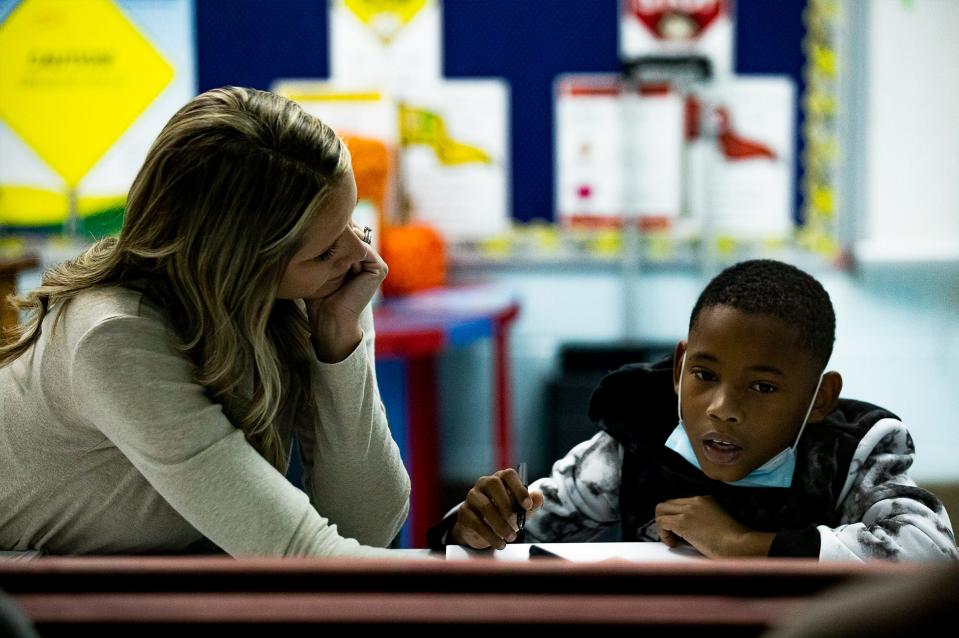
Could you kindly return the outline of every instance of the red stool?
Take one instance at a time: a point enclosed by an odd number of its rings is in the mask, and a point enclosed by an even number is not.
[[[469,344],[481,339],[491,339],[494,350],[494,397],[492,433],[497,467],[507,467],[512,461],[512,434],[508,328],[518,315],[519,307],[513,296],[495,287],[477,286],[458,288],[443,288],[398,298],[383,298],[375,310],[377,372],[380,388],[392,431],[410,475],[412,484],[411,514],[401,538],[403,547],[425,547],[425,531],[443,515],[440,506],[441,468],[436,375],[437,356],[445,349]]]

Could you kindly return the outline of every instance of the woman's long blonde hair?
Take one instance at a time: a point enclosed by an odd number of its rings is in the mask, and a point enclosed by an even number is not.
[[[98,241],[78,257],[44,272],[40,288],[13,301],[17,308],[32,313],[0,349],[0,368],[23,354],[40,335],[42,321],[52,306],[94,286],[134,286],[165,308],[182,341],[181,347],[196,364],[195,381],[203,385],[250,442],[272,465],[285,472],[287,459],[278,424],[315,418],[309,372],[309,329],[303,309],[293,301],[274,299],[289,259],[299,249],[305,230],[324,209],[323,203],[335,181],[350,171],[349,153],[330,128],[287,99],[259,90],[227,87],[200,94],[175,114],[157,137],[130,190],[120,236]]]

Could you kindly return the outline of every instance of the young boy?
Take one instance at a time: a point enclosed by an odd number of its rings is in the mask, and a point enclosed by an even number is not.
[[[607,375],[593,395],[588,413],[602,430],[554,464],[551,475],[525,488],[512,468],[479,478],[465,500],[427,535],[434,549],[448,543],[501,549],[519,536],[515,513],[520,506],[526,510],[526,542],[587,541],[618,522],[626,541],[661,541],[672,547],[684,541],[708,557],[766,556],[817,557],[822,560],[909,559],[959,559],[949,519],[939,499],[915,485],[906,473],[915,454],[912,439],[896,415],[871,404],[839,398],[843,382],[838,372],[825,371],[834,342],[835,316],[828,294],[814,278],[794,267],[774,261],[756,260],[733,265],[713,279],[701,294],[691,314],[688,339],[677,343],[674,357],[652,365],[633,364]]]

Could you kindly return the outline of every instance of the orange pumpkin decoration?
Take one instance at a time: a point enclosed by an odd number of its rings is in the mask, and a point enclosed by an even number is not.
[[[350,151],[354,176],[357,186],[357,199],[371,201],[376,207],[381,218],[380,227],[384,216],[388,218],[390,214],[388,207],[390,203],[389,190],[391,177],[390,172],[392,163],[389,148],[382,142],[375,139],[352,135],[342,135],[341,139]]]
[[[383,295],[401,295],[445,285],[446,279],[446,245],[441,235],[433,228],[425,223],[418,222],[384,228],[381,243],[381,254],[389,267],[389,273],[382,286]]]
[[[390,215],[392,177],[390,172],[394,166],[389,148],[379,140],[353,135],[342,135],[341,138],[350,151],[358,198],[373,202],[379,212],[379,245],[381,254],[389,267],[389,274],[382,286],[383,295],[400,295],[441,286],[446,283],[446,244],[442,237],[435,229],[424,223],[389,225]]]

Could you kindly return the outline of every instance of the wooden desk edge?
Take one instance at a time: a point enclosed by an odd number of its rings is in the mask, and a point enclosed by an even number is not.
[[[33,622],[49,625],[98,624],[102,626],[153,623],[208,626],[212,623],[312,623],[449,625],[549,625],[568,624],[617,626],[766,627],[777,623],[811,603],[823,590],[868,575],[894,577],[927,568],[918,563],[821,563],[811,560],[757,560],[674,563],[633,563],[610,561],[600,563],[472,561],[244,558],[214,557],[41,557],[26,561],[0,562],[0,584]]]

